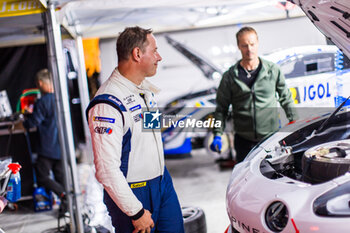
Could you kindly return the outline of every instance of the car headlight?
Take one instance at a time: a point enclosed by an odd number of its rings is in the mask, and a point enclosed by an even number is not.
[[[335,217],[346,217],[350,216],[350,182],[347,182],[327,192],[315,200],[314,204],[313,205],[314,212],[318,215],[322,216]]]
[[[265,220],[266,224],[271,231],[276,232],[281,232],[286,226],[288,222],[289,217],[288,210],[285,204],[279,201],[276,201],[271,204],[267,209],[265,215]]]

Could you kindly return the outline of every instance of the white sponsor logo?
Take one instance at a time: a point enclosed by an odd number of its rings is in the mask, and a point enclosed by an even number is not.
[[[215,120],[215,118],[211,118],[203,121],[201,120],[192,119],[188,118],[182,120],[174,121],[171,119],[167,119],[163,118],[163,127],[166,128],[174,127],[175,129],[176,127],[183,128],[217,128],[221,127],[221,121]]]
[[[110,96],[107,98],[115,102],[119,105],[122,105],[122,103],[117,99],[114,97]]]

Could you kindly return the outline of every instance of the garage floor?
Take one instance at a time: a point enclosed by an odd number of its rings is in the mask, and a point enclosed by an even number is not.
[[[224,233],[224,232],[229,224],[229,220],[226,212],[225,199],[226,189],[231,173],[231,169],[220,171],[218,165],[214,163],[214,158],[206,153],[204,149],[196,150],[192,153],[193,157],[180,160],[166,160],[166,164],[169,171],[173,178],[174,185],[180,201],[181,206],[194,206],[202,208],[206,216],[207,228],[207,233]]]
[[[220,171],[219,167],[214,163],[214,159],[202,149],[193,151],[192,157],[183,159],[167,159],[166,164],[171,175],[182,206],[193,206],[202,208],[206,216],[207,228],[207,233],[223,233],[228,226],[229,222],[226,212],[225,201],[225,197],[226,187],[232,170]],[[34,213],[31,207],[21,204],[19,210],[13,211],[6,209],[0,216],[0,227],[7,233],[50,233],[57,232],[57,209],[48,212]],[[84,203],[82,212],[88,212],[92,209],[94,214],[90,216],[90,225],[95,226],[99,224],[111,229],[110,221],[107,217],[105,208],[102,202],[101,188],[94,178],[91,166],[81,163],[78,167],[81,185],[81,189],[84,195],[82,201]],[[61,219],[61,226],[65,224]]]

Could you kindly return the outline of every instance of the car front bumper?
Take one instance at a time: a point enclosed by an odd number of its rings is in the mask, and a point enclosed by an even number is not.
[[[233,228],[240,232],[252,232],[257,233],[266,232],[274,232],[268,228],[265,218],[266,211],[271,204],[277,201],[282,202],[286,207],[288,211],[288,221],[286,226],[281,232],[287,233],[298,232],[350,232],[350,217],[325,217],[319,216],[314,213],[313,206],[314,201],[323,194],[333,189],[342,183],[349,181],[350,176],[346,176],[340,177],[331,181],[316,185],[312,185],[301,182],[285,177],[273,180],[265,177],[261,174],[259,168],[261,159],[257,158],[240,164],[234,170],[227,190],[226,199],[226,205],[231,224]]]

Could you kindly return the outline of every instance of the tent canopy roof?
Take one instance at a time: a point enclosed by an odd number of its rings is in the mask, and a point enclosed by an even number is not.
[[[234,24],[253,22],[286,18],[286,12],[281,1],[269,0],[218,0],[214,1],[204,0],[179,0],[175,1],[163,0],[155,0],[151,1],[141,0],[128,1],[124,0],[75,0],[71,1],[63,0],[55,0],[56,11],[57,17],[63,27],[74,37],[80,35],[85,38],[94,37],[104,38],[115,37],[127,26],[131,26],[136,25],[147,28],[151,28],[156,32],[165,32]],[[19,44],[37,43],[44,41],[41,14],[34,14],[22,16],[0,18],[0,46],[7,46]],[[292,7],[288,13],[289,17],[296,17],[305,15],[298,7]],[[7,1],[0,0],[0,4]],[[285,5],[290,3],[283,2]]]

